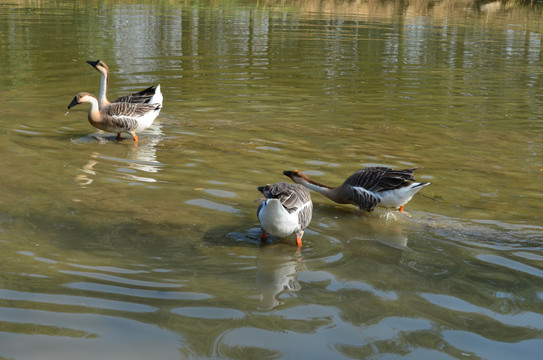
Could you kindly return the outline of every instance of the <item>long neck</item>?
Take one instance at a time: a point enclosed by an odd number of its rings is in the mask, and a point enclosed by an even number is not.
[[[102,108],[110,104],[110,103],[107,99],[108,76],[107,72],[101,72],[101,80],[99,96],[99,104],[101,108]]]
[[[90,104],[90,108],[88,114],[88,119],[91,124],[94,123],[98,123],[103,121],[102,116],[100,110],[98,101],[93,97],[89,99],[86,101]]]
[[[312,190],[328,197],[330,193],[334,188],[321,184],[318,183],[308,179],[302,179],[300,183],[302,185],[310,190]]]
[[[326,185],[320,184],[311,180],[302,180],[301,184],[310,190],[317,192],[327,197],[333,201],[339,203],[348,203],[348,201],[343,195],[342,186],[338,187],[331,187]]]

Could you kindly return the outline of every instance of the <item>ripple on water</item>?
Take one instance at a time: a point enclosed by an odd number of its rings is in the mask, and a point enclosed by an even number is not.
[[[59,273],[74,275],[88,278],[97,279],[110,282],[119,283],[124,285],[128,285],[144,287],[167,288],[174,288],[181,287],[184,285],[177,283],[167,283],[151,281],[137,280],[127,278],[123,277],[100,273],[93,272],[71,271],[63,270],[59,270]]]
[[[543,270],[538,269],[534,267],[503,257],[497,255],[489,254],[481,254],[476,257],[480,260],[492,264],[507,268],[511,270],[518,271],[531,275],[536,277],[543,278]]]
[[[264,313],[267,317],[278,323],[288,320],[289,328],[278,328],[276,332],[271,328],[262,328],[250,326],[232,329],[224,333],[217,342],[216,349],[222,354],[228,354],[235,349],[243,348],[274,352],[276,356],[288,354],[299,354],[300,344],[311,344],[311,347],[304,347],[303,358],[333,359],[342,357],[340,353],[347,347],[356,351],[372,342],[393,340],[406,332],[411,332],[431,330],[433,326],[430,320],[393,317],[384,319],[377,324],[361,328],[352,324],[333,306],[309,305],[303,305],[286,309],[276,310]],[[279,348],[273,344],[281,344]]]
[[[102,358],[121,359],[154,359],[158,360],[179,358],[178,346],[184,339],[178,334],[159,326],[120,317],[97,314],[79,313],[9,308],[0,308],[0,320],[3,326],[7,324],[13,324],[17,327],[11,332],[0,332],[1,356],[8,358],[41,359],[77,359],[81,360]],[[50,336],[52,328],[57,336]]]
[[[539,339],[535,339],[520,341],[505,342],[495,341],[472,332],[453,330],[447,330],[442,333],[445,340],[451,345],[466,352],[476,354],[480,357],[490,359],[537,359],[541,357],[541,350],[543,347],[543,340]]]
[[[152,312],[157,310],[154,307],[135,303],[87,297],[70,295],[50,294],[31,292],[26,292],[4,289],[0,289],[0,299],[15,301],[26,301],[51,304],[55,305],[74,306],[86,307],[129,312]]]
[[[135,274],[148,273],[148,271],[146,270],[135,270],[117,267],[109,266],[95,266],[78,264],[72,263],[68,263],[69,266],[74,267],[86,269],[106,272],[124,274]]]
[[[528,311],[511,314],[505,314],[497,313],[493,311],[470,303],[454,296],[428,293],[424,293],[419,295],[433,304],[446,309],[464,313],[467,313],[479,316],[482,315],[507,325],[514,326],[527,327],[537,329],[543,329],[543,315]]]
[[[245,317],[245,315],[242,311],[234,309],[227,308],[209,307],[181,307],[170,310],[173,313],[182,316],[195,318],[206,319],[214,319],[218,320],[231,319],[241,319]]]
[[[233,192],[217,189],[207,189],[205,188],[201,190],[213,196],[224,198],[233,198],[237,197],[237,194]]]
[[[188,200],[184,203],[208,209],[209,209],[230,213],[239,213],[242,211],[234,207],[227,205],[222,204],[212,201],[205,199],[190,199],[192,200]]]
[[[338,281],[335,276],[328,272],[324,271],[316,271],[306,270],[298,275],[298,280],[306,283],[325,282],[329,284],[326,287],[327,290],[336,292],[345,289],[351,289],[358,290],[362,292],[367,292],[384,300],[398,300],[398,295],[393,291],[383,291],[378,289],[372,285],[362,281],[345,281],[347,282]]]
[[[67,288],[112,294],[118,294],[132,297],[149,298],[165,300],[205,300],[213,298],[213,296],[208,294],[192,292],[159,291],[155,290],[134,289],[110,285],[82,282],[78,282],[65,285]]]

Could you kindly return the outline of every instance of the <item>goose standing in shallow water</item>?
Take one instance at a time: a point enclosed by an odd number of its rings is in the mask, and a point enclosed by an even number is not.
[[[309,191],[301,185],[282,182],[273,185],[269,185],[258,187],[258,189],[266,198],[260,204],[257,211],[257,215],[262,228],[261,237],[262,241],[266,239],[266,234],[283,238],[288,236],[293,233],[296,233],[296,243],[299,248],[302,244],[302,237],[305,229],[310,223],[312,216],[312,203]]]
[[[284,171],[284,174],[289,177],[295,182],[302,185],[327,197],[334,202],[342,204],[352,204],[357,206],[363,211],[371,211],[377,206],[398,209],[402,214],[405,204],[423,187],[430,184],[429,182],[419,183],[414,181],[413,172],[421,167],[417,167],[403,170],[395,170],[385,167],[370,167],[359,170],[346,179],[344,183],[337,187],[330,187],[313,181],[306,175],[298,170],[290,171]]]
[[[113,133],[117,133],[117,139],[119,139],[121,133],[125,132],[131,135],[134,141],[139,141],[136,133],[149,128],[159,113],[162,106],[161,104],[143,104],[121,103],[112,103],[100,109],[97,99],[91,94],[84,92],[80,92],[74,98],[67,108],[69,109],[81,103],[90,103],[90,108],[88,114],[88,119],[90,124],[98,129]]]
[[[160,88],[160,84],[155,88],[152,86],[139,92],[128,95],[122,96],[112,102],[115,103],[122,102],[131,103],[139,103],[158,104],[162,105],[163,101],[163,97]],[[101,80],[100,91],[98,99],[100,109],[110,104],[107,98],[107,90],[109,78],[109,69],[107,65],[100,60],[95,61],[87,61],[87,63],[94,67],[101,75]]]

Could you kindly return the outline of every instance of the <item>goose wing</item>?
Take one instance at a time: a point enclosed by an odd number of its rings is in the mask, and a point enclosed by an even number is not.
[[[297,210],[305,205],[310,199],[310,195],[308,190],[302,186],[295,184],[287,183],[283,182],[279,182],[270,187],[267,197],[270,198],[275,198],[279,199],[284,208],[291,213]]]
[[[345,184],[355,187],[360,187],[371,192],[377,192],[398,189],[407,186],[414,180],[413,173],[418,167],[402,170],[395,170],[385,167],[368,167],[360,170],[351,175],[345,182]]]
[[[281,182],[279,182],[270,187],[268,194],[266,196],[269,198],[275,198],[279,199],[284,208],[290,213],[298,213],[298,220],[301,229],[305,229],[310,223],[312,216],[312,203],[309,191],[303,185]]]
[[[156,89],[155,87],[151,86],[150,87],[139,92],[128,95],[122,96],[112,102],[115,103],[138,103],[142,104],[144,103],[148,103],[151,98],[155,95]]]
[[[305,229],[309,224],[311,222],[313,205],[311,200],[309,192],[307,192],[308,199],[307,200],[302,207],[298,213],[298,219],[301,229]],[[306,190],[305,188],[302,189]]]
[[[158,104],[138,104],[123,102],[118,103],[112,103],[103,109],[105,114],[111,116],[124,116],[128,117],[137,118],[141,117],[150,112],[158,110],[162,107]]]
[[[115,131],[123,130],[130,131],[137,129],[138,125],[138,119],[148,113],[157,109],[157,104],[135,104],[123,102],[124,103],[113,103],[102,109],[104,121],[109,129],[119,129]]]

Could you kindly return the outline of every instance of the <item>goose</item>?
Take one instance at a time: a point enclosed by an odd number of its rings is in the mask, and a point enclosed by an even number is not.
[[[163,104],[163,97],[160,88],[160,83],[156,88],[152,86],[139,92],[128,95],[122,96],[112,102],[115,103],[122,102],[133,103]],[[95,61],[87,61],[87,63],[94,67],[101,75],[101,81],[99,97],[98,97],[100,109],[110,104],[107,98],[107,89],[109,78],[109,68],[104,62],[99,59]]]
[[[347,178],[343,184],[337,187],[332,187],[318,183],[312,180],[306,175],[298,170],[288,171],[284,171],[284,174],[290,178],[296,183],[300,184],[327,197],[334,202],[341,204],[351,204],[359,207],[360,211],[371,211],[377,206],[397,209],[403,214],[404,206],[413,196],[425,186],[431,184],[428,182],[419,183],[414,181],[413,172],[421,167],[399,170],[395,170],[385,167],[367,167],[357,171]]]
[[[294,184],[283,182],[279,182],[272,185],[266,185],[257,188],[266,197],[261,202],[257,210],[257,216],[261,225],[261,240],[266,240],[266,234],[282,238],[286,237],[293,233],[296,233],[296,243],[298,247],[302,247],[302,237],[305,229],[311,221],[313,205],[309,191],[304,187],[298,184]]]
[[[80,92],[74,98],[67,108],[70,109],[75,106],[82,103],[90,103],[90,108],[88,114],[88,119],[90,124],[97,128],[108,132],[117,133],[117,139],[120,139],[121,133],[125,132],[131,135],[134,141],[139,141],[136,133],[149,128],[158,115],[162,105],[158,104],[154,104],[113,103],[100,109],[98,101],[94,96],[86,92]]]

